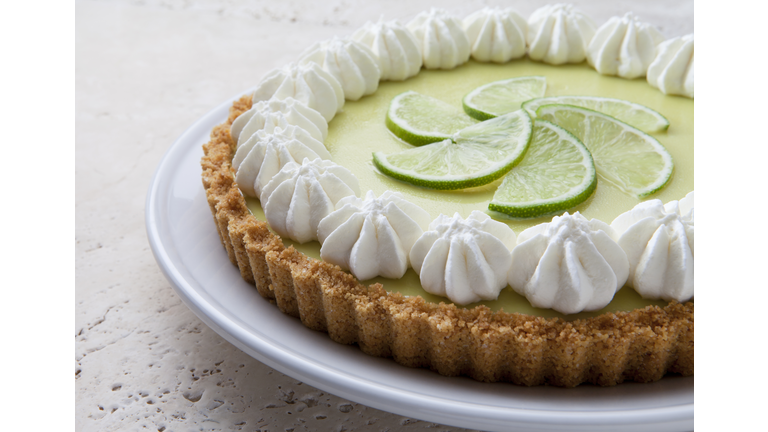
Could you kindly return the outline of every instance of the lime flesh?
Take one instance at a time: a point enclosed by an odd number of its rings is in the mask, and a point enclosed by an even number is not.
[[[555,105],[542,105],[537,111],[537,118],[550,121],[562,127],[577,136],[592,153],[597,171],[601,178],[624,192],[641,198],[653,194],[662,188],[669,182],[674,167],[671,155],[656,139],[640,130],[607,115],[589,109],[568,105]]]
[[[531,99],[544,96],[546,89],[546,78],[541,76],[529,76],[497,81],[478,87],[463,98],[462,103],[465,112],[470,116],[479,120],[485,120],[516,111],[521,108],[522,103]]]
[[[388,155],[381,152],[373,152],[374,165],[382,172],[395,179],[422,187],[443,190],[452,190],[472,188],[482,186],[500,178],[516,165],[522,158],[529,145],[533,125],[530,117],[523,109],[518,111],[477,124],[461,130],[450,139]]]
[[[446,103],[438,99],[412,91],[408,91],[393,98],[388,109],[386,119],[386,126],[395,136],[412,145],[419,146],[449,139],[454,134],[460,130],[476,123],[477,122],[455,106]]]
[[[508,173],[497,190],[489,206],[490,210],[504,213],[516,218],[528,218],[557,213],[571,208],[583,202],[595,191],[597,184],[596,170],[590,152],[576,137],[562,128],[544,120],[537,120],[534,125],[532,138],[529,148],[520,164]]]
[[[556,96],[537,98],[524,102],[522,106],[532,117],[536,117],[536,110],[541,106],[551,104],[561,104],[572,105],[590,109],[606,114],[645,132],[650,133],[666,131],[669,127],[669,122],[666,117],[654,110],[643,105],[620,99],[591,96]]]

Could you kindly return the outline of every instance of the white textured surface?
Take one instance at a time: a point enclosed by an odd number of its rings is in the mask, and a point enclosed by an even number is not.
[[[357,1],[302,2],[236,1],[107,1],[80,0],[76,2],[76,287],[75,348],[76,429],[84,431],[141,430],[161,431],[214,430],[281,431],[292,430],[460,430],[405,418],[352,403],[297,382],[247,356],[210,330],[178,299],[156,265],[145,236],[144,201],[151,176],[163,154],[185,128],[222,101],[255,85],[268,70],[289,62],[314,41],[352,32],[367,20],[399,18],[404,21],[430,5],[427,1],[398,1],[385,4]],[[693,1],[668,6],[663,2],[604,1],[575,3],[600,25],[608,18],[632,9],[646,21],[656,24],[668,38],[693,32]],[[450,1],[440,4],[461,17],[489,3],[494,7],[502,2]],[[525,16],[545,2],[538,1],[513,5]]]

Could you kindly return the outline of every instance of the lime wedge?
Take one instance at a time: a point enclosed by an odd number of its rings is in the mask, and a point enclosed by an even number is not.
[[[555,123],[572,133],[584,143],[592,154],[598,175],[604,180],[628,194],[640,197],[644,197],[655,193],[667,184],[673,172],[673,163],[671,155],[656,139],[640,130],[607,115],[589,109],[568,105],[543,105],[537,109],[537,118]]]
[[[536,110],[541,106],[551,104],[561,104],[572,105],[586,108],[606,114],[645,132],[650,133],[666,131],[669,126],[669,121],[662,115],[656,111],[639,104],[619,99],[585,96],[557,96],[532,99],[523,103],[522,107],[533,117],[536,117]]]
[[[527,76],[493,82],[477,88],[465,96],[463,100],[464,111],[470,116],[479,120],[485,120],[516,111],[521,108],[521,104],[528,100],[544,96],[546,88],[546,78],[541,76]]]
[[[533,124],[532,119],[523,109],[518,111],[462,129],[450,139],[388,155],[380,152],[373,152],[373,161],[377,168],[390,177],[422,187],[444,190],[464,189],[484,185],[502,177],[522,159],[529,145]]]
[[[441,141],[447,139],[460,130],[478,122],[454,106],[434,98],[413,91],[409,91],[398,95],[392,99],[386,117],[386,125],[393,134],[407,143],[418,146]]]
[[[489,205],[490,210],[504,213],[517,218],[531,218],[563,211],[582,203],[595,191],[597,184],[596,170],[590,152],[575,136],[564,129],[545,120],[536,120],[534,126],[530,145],[522,161],[505,176]]]

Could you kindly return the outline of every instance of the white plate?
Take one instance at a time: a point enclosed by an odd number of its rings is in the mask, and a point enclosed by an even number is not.
[[[284,373],[318,388],[359,403],[405,416],[455,426],[485,430],[576,431],[653,430],[658,432],[693,430],[694,406],[693,377],[668,377],[651,384],[627,383],[607,388],[586,385],[571,389],[548,387],[521,387],[503,383],[480,383],[468,378],[447,378],[425,369],[413,369],[398,365],[393,360],[368,356],[355,347],[336,344],[326,334],[306,329],[298,319],[283,314],[273,305],[259,296],[255,288],[241,279],[238,269],[231,264],[217,234],[201,182],[202,144],[207,142],[211,129],[225,120],[233,99],[219,106],[194,124],[173,144],[159,165],[149,189],[146,207],[146,221],[149,240],[158,264],[180,297],[197,316],[224,338],[258,360]]]

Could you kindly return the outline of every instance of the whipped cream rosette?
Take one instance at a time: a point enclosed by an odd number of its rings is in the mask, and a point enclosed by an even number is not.
[[[234,120],[230,130],[232,137],[239,145],[248,140],[253,134],[265,128],[269,122],[278,127],[281,119],[285,119],[285,124],[297,125],[309,133],[312,137],[319,141],[324,141],[328,132],[327,122],[319,112],[290,97],[285,99],[271,99],[267,101],[261,101],[253,105],[251,109],[243,113]]]
[[[527,23],[525,19],[512,9],[490,8],[486,7],[467,16],[463,21],[463,26],[469,40],[472,58],[478,61],[504,63],[512,59],[523,57],[526,52],[526,43]]]
[[[331,161],[319,159],[310,160],[306,158],[301,163],[293,162],[286,163],[275,176],[263,187],[260,199],[267,220],[271,228],[280,235],[288,237],[301,243],[317,239],[317,227],[321,220],[334,211],[337,203],[343,198],[349,196],[356,196],[360,194],[358,179],[347,169]]]
[[[319,158],[327,160],[331,159],[331,155],[320,141],[316,140],[307,131],[297,126],[291,125],[275,126],[273,130],[264,129],[251,136],[247,141],[238,147],[232,162],[232,166],[236,171],[235,179],[243,194],[260,198],[262,189],[280,170],[286,163],[301,161],[306,158],[312,160]]]
[[[579,10],[569,4],[556,4],[540,7],[528,18],[528,30],[527,41],[529,48],[528,56],[534,60],[556,65],[567,63],[579,63],[585,60],[588,46],[595,33],[596,27],[593,21]]]
[[[376,56],[367,46],[353,40],[335,37],[329,40],[316,43],[301,54],[299,64],[305,64],[316,63],[335,78],[341,85],[346,99],[353,101],[359,100],[363,96],[374,93],[377,89],[381,74]]]
[[[413,268],[419,274],[422,286],[429,293],[446,297],[455,303],[464,305],[482,300],[496,300],[501,290],[507,286],[507,276],[511,261],[511,250],[515,247],[516,237],[513,231],[505,224],[492,220],[487,214],[474,210],[465,221],[457,212],[452,218],[442,214],[429,225],[429,229],[416,242],[410,252],[409,257]]]
[[[443,9],[433,8],[428,11],[423,11],[407,24],[407,28],[413,33],[418,41],[422,55],[424,67],[428,69],[452,69],[466,62],[470,56],[470,44],[460,20]]]
[[[694,98],[694,35],[690,34],[685,36],[671,39],[663,42],[657,46],[656,57],[650,65],[647,72],[647,80],[650,85],[657,88],[665,94],[681,95]]]
[[[254,92],[252,98],[253,104],[271,99],[285,99],[291,97],[303,103],[307,106],[319,112],[329,122],[344,105],[344,92],[338,80],[316,63],[310,62],[304,64],[291,63],[282,68],[274,69],[263,78]]]
[[[626,253],[629,261],[629,272],[628,285],[634,288],[643,298],[673,300],[681,302],[690,300],[694,295],[694,193],[690,192],[686,197],[679,201],[671,201],[664,206],[660,200],[650,200],[639,204],[629,211],[617,217],[611,225],[619,235],[618,242]]]
[[[318,238],[322,245],[320,253],[323,260],[347,269],[360,280],[366,280],[378,276],[390,278],[401,278],[409,266],[409,254],[413,245],[429,225],[431,218],[427,212],[418,206],[403,199],[402,194],[386,191],[378,199],[372,191],[368,191],[364,199],[351,196],[343,198],[336,204],[336,210],[320,222],[317,232]]]
[[[597,219],[587,220],[578,212],[571,215],[567,212],[561,216],[553,218],[552,222],[541,224],[525,230],[518,237],[518,243],[512,252],[512,264],[509,271],[509,284],[514,290],[528,299],[534,307],[549,308],[565,314],[598,310],[606,306],[613,299],[615,292],[624,285],[629,275],[629,265],[626,254],[614,239],[616,234],[611,226]]]
[[[605,75],[615,75],[630,79],[645,76],[649,66],[655,57],[657,45],[665,39],[657,28],[649,24],[641,22],[635,15],[630,12],[621,17],[612,17],[597,30],[589,45],[587,57],[588,63],[599,73]]]
[[[423,62],[418,41],[410,30],[395,20],[385,22],[382,17],[377,23],[368,22],[352,35],[352,39],[370,48],[377,58],[382,80],[402,81],[419,73]]]

